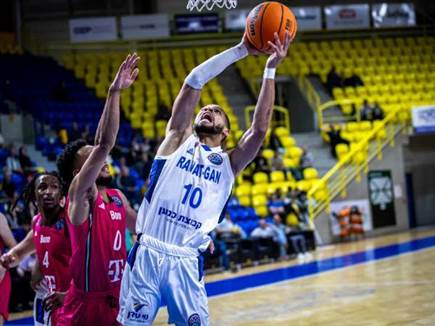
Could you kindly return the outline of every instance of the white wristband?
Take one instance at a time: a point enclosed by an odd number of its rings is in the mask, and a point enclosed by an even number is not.
[[[263,76],[263,79],[273,79],[275,78],[276,68],[265,68]]]

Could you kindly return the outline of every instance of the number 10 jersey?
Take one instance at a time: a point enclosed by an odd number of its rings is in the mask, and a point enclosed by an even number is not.
[[[200,143],[198,137],[191,135],[175,152],[168,156],[156,156],[151,168],[149,185],[138,213],[136,228],[137,234],[141,233],[169,244],[196,249],[202,251],[206,249],[210,240],[208,233],[213,230],[223,217],[225,207],[231,195],[234,178],[228,154],[219,147],[212,148]]]

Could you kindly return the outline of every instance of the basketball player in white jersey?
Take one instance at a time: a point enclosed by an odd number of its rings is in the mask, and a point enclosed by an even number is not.
[[[192,70],[185,80],[173,106],[172,115],[167,127],[166,136],[157,152],[150,174],[150,183],[139,211],[136,227],[138,241],[131,251],[122,281],[119,320],[123,325],[151,325],[162,301],[167,303],[170,324],[196,326],[209,324],[206,290],[204,285],[200,255],[210,244],[209,234],[221,220],[222,213],[231,194],[234,179],[255,157],[263,142],[270,123],[275,95],[275,69],[286,55],[291,41],[287,33],[283,45],[276,34],[273,43],[269,42],[271,51],[265,67],[264,77],[252,124],[232,151],[226,152],[220,147],[230,132],[229,121],[222,108],[213,103],[202,108],[192,124],[195,108],[200,98],[201,90],[205,84],[223,71],[226,67],[250,54],[259,54],[244,38],[241,43],[209,59]]]

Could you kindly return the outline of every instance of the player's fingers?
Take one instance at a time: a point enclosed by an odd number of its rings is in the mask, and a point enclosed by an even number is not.
[[[273,52],[275,52],[279,53],[280,50],[277,45],[276,45],[270,41],[268,41],[268,45],[273,49]]]
[[[275,44],[279,47],[282,47],[282,45],[279,37],[277,32],[275,32],[274,35]]]
[[[135,67],[135,65],[137,61],[138,56],[136,52],[134,53],[133,54],[130,59],[129,66],[129,68],[131,68]]]
[[[131,79],[136,80],[137,77],[139,73],[139,68],[135,68],[132,73],[131,75]]]
[[[290,35],[289,31],[286,30],[285,34],[284,47],[287,50],[289,46],[290,42]]]
[[[133,61],[131,67],[134,68],[132,67],[137,67],[138,61],[139,63],[140,57],[138,56],[136,56]]]

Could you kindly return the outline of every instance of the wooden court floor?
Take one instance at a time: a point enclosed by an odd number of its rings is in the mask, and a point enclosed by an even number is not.
[[[394,255],[386,259],[376,260],[295,279],[247,289],[239,292],[231,292],[209,298],[210,325],[247,325],[435,325],[435,241],[434,244],[424,249],[399,255]],[[313,254],[311,262],[337,257],[359,252],[369,251],[376,248],[435,236],[435,227],[406,232],[348,243],[318,248]],[[225,280],[236,284],[241,276],[254,275],[259,272],[275,271],[281,268],[300,266],[295,260],[243,269],[237,273],[226,273],[206,276],[206,284]],[[166,307],[160,310],[154,325],[167,325]],[[15,325],[23,315],[13,317]]]
[[[435,325],[435,247],[430,247],[422,250],[318,274],[299,279],[292,280],[209,298],[210,321],[211,325],[358,325]],[[425,229],[321,248],[314,255],[314,260],[338,256],[435,235],[435,229]],[[295,261],[269,265],[244,270],[236,276],[297,264]],[[167,320],[166,308],[161,308],[154,325],[166,325]],[[216,275],[206,278],[206,282],[235,276],[227,273],[226,275]]]

